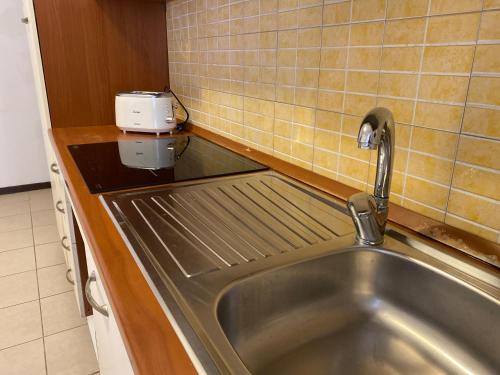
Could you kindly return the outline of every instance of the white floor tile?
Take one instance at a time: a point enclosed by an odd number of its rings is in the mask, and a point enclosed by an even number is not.
[[[2,308],[31,301],[38,299],[38,286],[36,273],[34,270],[22,273],[3,277],[0,278],[0,308]]]
[[[4,217],[0,217],[0,233],[8,232],[16,230],[27,229],[31,228],[32,224],[31,223],[31,218],[29,213],[24,214],[16,215]]]
[[[4,217],[16,215],[29,213],[30,211],[30,202],[28,201],[14,201],[12,202],[6,201],[2,202],[0,202],[0,217]]]
[[[33,341],[2,350],[0,350],[0,374],[5,375],[46,375],[43,339],[38,339]]]
[[[41,299],[40,301],[41,305],[43,326],[44,336],[49,335],[69,329],[81,326],[86,324],[86,319],[80,317],[80,315],[73,290],[68,292]]]
[[[56,225],[56,220],[55,211],[52,209],[48,210],[45,210],[33,212],[31,215],[32,219],[33,227],[36,227],[50,225]]]
[[[65,331],[46,337],[45,342],[48,375],[65,375],[69,374],[76,375],[87,375],[99,370],[91,340],[89,331],[87,326],[80,327]]]
[[[40,295],[41,298],[46,297],[68,291],[72,290],[73,286],[67,281],[66,276],[66,271],[67,269],[65,264],[54,266],[43,268],[38,270],[38,279]]]
[[[53,209],[53,201],[50,188],[46,190],[41,190],[30,192],[30,199],[29,204],[32,212],[34,212],[46,210]]]
[[[35,249],[36,263],[37,268],[42,268],[50,266],[57,265],[65,263],[64,252],[63,248],[59,242],[50,243],[39,245],[35,245]]]
[[[58,230],[56,225],[47,225],[45,226],[33,227],[33,234],[35,245],[42,244],[60,241]]]
[[[0,336],[0,349],[4,349],[8,347],[24,343],[42,337],[42,331],[40,311],[39,301],[35,301],[0,309],[0,332],[2,333]]]
[[[33,234],[31,228],[27,229],[13,231],[4,233],[0,233],[0,252],[8,250],[18,249],[33,246]]]
[[[0,203],[7,202],[11,202],[28,201],[29,199],[29,193],[27,192],[19,192],[21,193],[6,194],[0,195]]]
[[[27,192],[30,200],[43,199],[52,199],[52,190],[49,188],[45,189],[34,190]]]
[[[7,251],[0,253],[0,277],[10,275],[36,269],[35,268],[35,264],[34,249],[32,246],[27,248]]]

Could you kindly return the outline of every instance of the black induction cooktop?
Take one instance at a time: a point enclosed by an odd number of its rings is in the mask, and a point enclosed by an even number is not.
[[[178,137],[135,140],[121,140],[114,142],[74,145],[68,147],[91,193],[98,193],[178,182],[209,177],[213,177],[265,170],[267,167],[197,136],[176,136]]]

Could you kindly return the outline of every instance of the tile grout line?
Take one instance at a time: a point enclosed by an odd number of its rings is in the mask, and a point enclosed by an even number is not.
[[[341,160],[342,152],[342,147],[343,127],[345,119],[345,107],[347,92],[347,84],[349,57],[350,45],[351,41],[352,21],[353,3],[351,0],[349,3],[349,22],[347,23],[348,27],[347,45],[345,46],[346,50],[346,59],[344,63],[344,83],[342,92],[343,96],[342,101],[342,110],[339,133],[340,131],[338,150],[339,155],[337,159],[336,171],[335,175],[337,181],[339,181]]]
[[[406,161],[405,169],[403,173],[403,184],[401,194],[401,204],[404,208],[404,202],[406,198],[406,191],[408,176],[408,172],[410,163],[410,159],[414,129],[415,120],[421,81],[421,75],[424,59],[425,47],[421,47],[421,53],[419,61],[419,65],[417,77],[416,90],[413,106],[412,120],[410,126],[410,131],[408,143],[408,153]],[[430,0],[427,5],[427,10],[425,18],[425,27],[423,37],[423,44],[426,44],[431,9],[431,5],[432,1]]]
[[[290,143],[289,148],[289,153],[288,157],[297,159],[299,159],[292,155],[293,151],[293,141],[296,130],[295,114],[296,102],[297,95],[296,94],[297,72],[298,55],[299,45],[299,33],[297,28],[296,30],[295,45],[293,49],[294,51],[294,64],[293,68],[294,80],[294,84],[290,86],[291,85],[282,85],[285,86],[293,87],[293,104],[291,126],[291,132],[289,142]],[[297,26],[298,24],[298,13],[297,15]],[[294,10],[298,12],[298,7]],[[279,35],[279,31],[278,32]]]
[[[449,204],[450,199],[453,188],[453,182],[455,169],[457,161],[458,153],[461,141],[461,136],[463,129],[465,114],[467,107],[468,98],[469,94],[476,55],[483,14],[484,6],[484,0],[482,0],[481,5],[481,10],[479,14],[479,19],[476,34],[471,66],[470,68],[465,99],[460,121],[460,127],[458,133],[457,131],[458,137],[457,143],[455,147],[453,161],[451,169],[451,174],[448,192],[446,202],[444,209],[445,213],[443,222],[446,222],[446,218],[448,214],[448,210]]]
[[[60,242],[56,241],[55,241],[37,244],[34,243],[34,237],[33,239],[33,244],[29,246],[27,246],[16,248],[5,250],[0,250],[0,254],[6,253],[12,251],[20,250],[29,248],[33,247],[34,248],[37,246],[47,245],[50,244],[55,244]],[[20,229],[24,231],[33,230],[33,227],[28,227],[30,228]],[[2,232],[4,233],[0,233],[0,234],[7,233],[12,233],[10,232]]]
[[[41,337],[36,337],[38,338],[33,339],[23,342],[13,345],[8,346],[1,349],[0,348],[0,353],[5,350],[6,350],[17,347],[23,345],[39,340],[43,338],[43,334]]]
[[[316,145],[316,135],[318,130],[317,121],[318,106],[320,87],[319,89],[319,84],[321,72],[321,67],[323,52],[322,54],[323,48],[323,33],[325,28],[323,23],[325,11],[325,0],[322,0],[321,5],[322,9],[321,14],[320,42],[319,51],[320,56],[319,60],[318,69],[318,76],[316,86],[316,104],[314,109],[314,124],[312,144],[312,152],[311,167],[311,171],[314,171],[315,167]]]
[[[29,303],[39,301],[39,298],[31,300],[28,300],[23,302],[17,303],[10,305],[2,307],[0,307],[0,311],[6,309],[13,307],[14,307]]]
[[[493,198],[489,197],[485,195],[479,195],[470,192],[461,188],[455,187],[453,187],[449,188],[453,191],[459,192],[465,195],[473,197],[479,200],[481,200],[492,203],[492,204],[499,205],[499,201]]]
[[[39,270],[43,270],[49,268],[62,265],[66,263],[64,262],[42,267],[37,267],[36,264],[36,260],[35,262],[35,268],[22,271],[13,273],[11,274],[0,276],[0,279],[8,277],[22,274]],[[27,249],[28,248],[22,248],[20,249],[9,250],[1,253],[0,254],[6,253],[12,251]],[[35,253],[35,259],[36,257],[36,251]],[[55,293],[58,294],[60,293]],[[46,297],[41,297],[44,298]]]
[[[0,250],[0,255],[16,251],[24,250],[26,249],[33,248],[36,246],[32,245],[31,246],[27,246],[16,248],[5,250]],[[32,228],[27,228],[23,230],[28,230]],[[4,277],[2,276],[0,276],[0,277]],[[30,270],[25,270],[28,271]],[[25,272],[24,270],[23,272]],[[20,271],[19,273],[21,273]],[[8,276],[7,274],[6,276]]]
[[[446,13],[440,13],[425,15],[421,15],[389,18],[390,21],[401,21],[422,19],[426,17],[435,18],[451,16],[469,15],[480,12],[482,10],[471,10],[467,11],[463,11]],[[379,22],[385,20],[382,18],[377,18],[375,19],[366,19],[353,21],[353,24],[363,24],[373,22]],[[311,8],[318,6],[319,5],[311,5],[300,7],[287,9],[282,11],[278,11],[278,13],[287,13],[295,10]],[[182,27],[172,28],[171,31],[176,32],[189,29],[189,26],[184,26]],[[172,20],[179,19],[188,15],[193,14],[193,12],[174,17],[172,14]],[[494,12],[500,9],[499,7],[488,9],[484,9],[484,12]],[[243,17],[233,18],[233,20],[238,20],[255,17],[257,16]],[[218,24],[222,21],[213,21],[204,25],[211,25]],[[344,22],[337,25],[345,25],[349,23]],[[244,32],[239,34],[248,34],[254,32]],[[210,9],[225,7],[223,6],[217,6]],[[326,26],[332,26],[337,24],[326,24]],[[265,13],[261,15],[269,15],[273,13]],[[299,27],[296,28],[307,28],[307,26]],[[339,1],[339,3],[346,2],[348,1]],[[283,30],[290,30],[289,27]],[[334,3],[330,3],[326,5],[336,4]],[[232,36],[237,34],[228,34]],[[195,39],[193,38],[188,38],[186,39]]]
[[[0,307],[0,311],[1,310],[16,306],[20,306],[20,305],[32,302],[44,300],[53,297],[58,296],[63,294],[73,292],[70,290],[66,291],[53,294],[38,298],[38,299],[29,300],[11,305],[2,307]],[[32,271],[28,271],[26,272],[30,272]]]
[[[380,91],[382,72],[382,65],[384,49],[384,44],[386,36],[387,26],[388,1],[385,2],[384,17],[383,24],[384,24],[383,28],[381,46],[379,61],[378,68],[378,77],[375,104],[377,108],[379,105],[379,101],[381,97],[380,95]],[[368,192],[370,185],[370,171],[374,152],[370,151],[368,163],[368,168],[365,186],[366,184],[365,191]],[[378,149],[377,152],[377,157],[376,161],[378,161]],[[395,140],[396,138],[395,133],[393,136]],[[395,128],[393,131],[395,132]]]
[[[59,331],[45,335],[42,336],[44,337],[51,337],[59,334],[62,333],[77,329],[83,327],[87,325],[87,321],[85,320],[86,321],[82,324],[77,325],[72,327],[63,329]]]
[[[29,340],[13,345],[8,346],[1,349],[0,350],[1,353],[4,350],[10,349],[16,347],[39,340],[46,338],[44,337],[49,337],[54,336],[58,334],[70,331],[79,328],[83,327],[87,325],[87,322],[68,328],[49,334],[46,335],[42,334],[42,336]],[[43,341],[44,349],[44,357],[45,355],[45,345]],[[30,301],[30,302],[34,302],[35,300],[34,301]]]
[[[500,235],[500,231],[494,229],[483,224],[478,223],[464,217],[450,213],[450,217],[452,217],[468,223],[472,225],[485,230],[490,231],[496,234],[498,232]]]
[[[275,150],[275,144],[276,122],[276,102],[278,91],[278,51],[279,35],[279,31],[270,31],[275,32],[276,36],[275,37],[275,46],[274,51],[276,55],[274,67],[275,71],[274,84],[273,82],[274,88],[273,115],[273,119],[272,144],[272,153],[274,156]],[[230,10],[230,18],[229,22],[232,23],[231,12],[231,3],[229,4]],[[279,12],[277,8],[276,17],[278,17]],[[260,40],[259,42],[259,50],[260,48]],[[244,113],[241,115],[244,116]],[[230,30],[231,32],[231,27]]]
[[[0,280],[8,277],[15,276],[30,272],[36,271],[36,265],[35,268],[22,271],[9,274],[5,275],[0,275]],[[24,250],[22,249],[17,249],[20,250]]]
[[[278,91],[278,52],[279,36],[279,32],[275,31],[276,36],[275,37],[275,46],[274,50],[276,55],[275,60],[274,69],[275,67],[274,90],[274,98],[273,105],[274,109],[273,114],[273,120],[272,143],[272,153],[274,156],[275,150],[275,145],[276,123],[276,102]],[[230,18],[230,24],[234,20]],[[242,116],[244,116],[244,106],[242,112],[243,110]],[[231,9],[231,3],[229,8]],[[259,46],[260,48],[260,41]],[[230,12],[231,15],[231,10]]]
[[[44,335],[43,319],[40,298],[40,289],[38,273],[37,264],[37,259],[34,245],[33,247],[33,252],[35,263],[35,268],[37,288],[38,294],[39,316],[41,327],[43,349],[44,357],[45,373],[48,374],[47,357],[46,353],[46,349]],[[32,234],[33,244],[35,244],[35,241],[33,228],[33,224],[31,208],[31,199],[30,202],[30,218],[32,226]]]

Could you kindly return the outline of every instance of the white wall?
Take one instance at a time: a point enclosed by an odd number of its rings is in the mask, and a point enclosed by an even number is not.
[[[21,0],[0,0],[0,187],[12,186],[49,181],[44,149],[40,119],[38,112],[34,82],[29,53],[27,35],[24,24],[19,21],[23,17]]]

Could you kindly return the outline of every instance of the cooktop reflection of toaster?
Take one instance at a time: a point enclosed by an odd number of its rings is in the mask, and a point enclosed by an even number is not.
[[[154,133],[158,134],[168,132],[173,133],[177,126],[176,119],[174,98],[170,92],[160,92],[132,91],[118,93],[115,98],[115,103],[116,125],[125,132],[128,131]]]
[[[142,140],[118,140],[118,147],[121,163],[130,168],[149,170],[156,170],[173,168],[177,159],[176,145],[181,141],[175,137],[170,138],[158,138],[150,139],[146,141]],[[188,142],[184,142],[184,150],[187,146]]]

